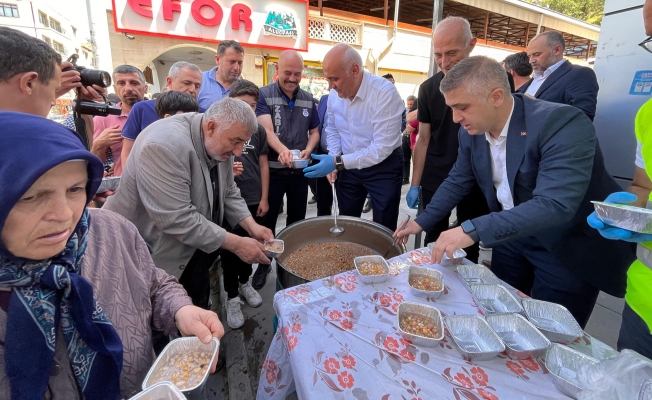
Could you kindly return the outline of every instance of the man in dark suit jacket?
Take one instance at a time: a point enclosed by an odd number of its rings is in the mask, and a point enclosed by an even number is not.
[[[572,64],[563,58],[565,46],[565,40],[559,32],[553,31],[546,31],[538,35],[529,43],[527,52],[534,71],[534,76],[516,92],[530,95],[538,99],[574,106],[582,111],[593,121],[595,114],[597,102],[598,84],[594,71],[590,68]]]
[[[405,242],[408,235],[429,229],[450,211],[476,183],[480,186],[491,210],[490,214],[462,222],[462,226],[442,233],[433,248],[433,262],[439,263],[444,253],[450,256],[455,249],[467,247],[481,239],[485,246],[493,247],[492,270],[502,280],[537,299],[558,303],[568,308],[582,327],[587,323],[600,290],[619,297],[623,296],[626,283],[626,270],[635,256],[633,245],[626,243],[616,245],[592,232],[585,220],[593,208],[590,200],[602,199],[620,187],[606,171],[593,126],[586,116],[573,107],[535,100],[518,94],[510,95],[507,80],[500,64],[486,57],[471,57],[461,62],[448,72],[440,87],[453,113],[453,119],[461,124],[458,158],[448,177],[436,192],[426,210],[403,230],[395,234]]]

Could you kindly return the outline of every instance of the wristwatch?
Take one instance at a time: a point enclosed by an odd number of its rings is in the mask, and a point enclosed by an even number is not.
[[[335,163],[335,167],[337,171],[342,171],[344,168],[345,170],[341,154],[340,156],[336,156],[334,157]]]
[[[464,232],[472,238],[474,242],[478,242],[480,239],[478,235],[475,227],[471,220],[467,220],[467,221],[462,222],[461,227]]]

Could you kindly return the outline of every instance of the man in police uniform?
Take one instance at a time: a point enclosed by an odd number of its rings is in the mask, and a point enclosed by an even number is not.
[[[314,149],[319,143],[319,118],[312,94],[299,88],[303,70],[303,60],[299,53],[290,50],[281,53],[276,69],[278,78],[275,82],[260,89],[260,97],[256,109],[257,121],[266,129],[269,148],[270,184],[268,197],[269,210],[261,222],[265,226],[275,231],[278,215],[284,196],[287,196],[287,215],[286,226],[305,218],[308,192],[308,179],[304,177],[302,169],[291,169],[292,154],[290,150],[301,150],[301,159],[309,159]],[[259,265],[251,284],[257,290],[264,286],[267,274],[270,269],[270,265]]]

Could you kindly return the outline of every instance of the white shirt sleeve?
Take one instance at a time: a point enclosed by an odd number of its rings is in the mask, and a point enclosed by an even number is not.
[[[645,169],[645,162],[643,158],[642,151],[642,144],[641,142],[637,140],[636,156],[635,161],[635,165],[640,168]]]
[[[327,109],[325,117],[326,121],[323,135],[324,134],[326,135],[328,152],[330,156],[339,156],[342,152],[342,146],[341,142],[340,133],[337,129],[334,122],[334,96],[337,97],[337,92],[331,90],[328,100]]]

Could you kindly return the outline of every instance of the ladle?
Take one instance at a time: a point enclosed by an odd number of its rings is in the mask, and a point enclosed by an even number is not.
[[[329,229],[330,234],[333,236],[341,236],[344,232],[344,228],[338,226],[337,221],[337,217],[339,212],[335,186],[334,182],[332,185],[333,199],[333,208],[334,222],[334,226]]]

